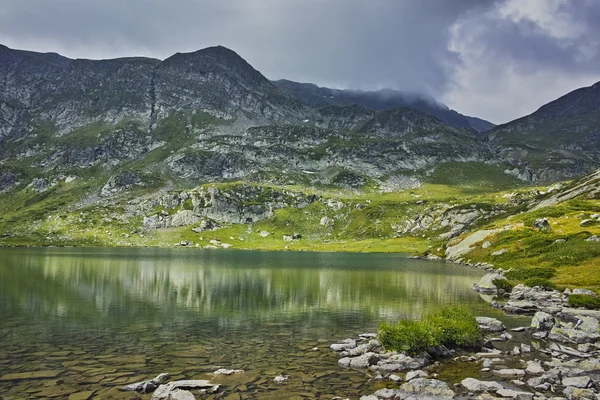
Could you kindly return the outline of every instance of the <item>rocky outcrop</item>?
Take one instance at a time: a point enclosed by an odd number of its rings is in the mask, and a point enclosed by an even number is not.
[[[235,185],[224,189],[212,186],[204,186],[191,191],[165,193],[131,206],[131,212],[137,214],[145,214],[143,223],[146,229],[155,229],[193,225],[196,232],[216,228],[220,224],[251,223],[264,220],[273,216],[275,210],[287,207],[302,208],[320,199],[317,196],[282,190],[274,190],[268,187],[248,185]],[[151,212],[157,207],[163,210],[159,212]]]

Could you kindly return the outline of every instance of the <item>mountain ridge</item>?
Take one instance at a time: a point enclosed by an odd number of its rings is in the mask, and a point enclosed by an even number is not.
[[[311,83],[301,83],[281,78],[273,83],[286,92],[315,107],[322,107],[332,105],[346,105],[357,104],[378,110],[383,110],[406,107],[413,108],[435,116],[449,125],[462,128],[471,128],[481,133],[493,128],[494,124],[479,118],[466,116],[455,111],[431,97],[420,94],[403,92],[389,89],[383,89],[376,91],[370,91],[335,89],[320,87]]]

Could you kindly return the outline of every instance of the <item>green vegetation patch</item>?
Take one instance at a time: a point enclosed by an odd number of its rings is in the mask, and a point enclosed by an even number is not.
[[[505,275],[507,279],[511,280],[520,281],[524,281],[533,278],[538,278],[549,279],[553,278],[556,274],[556,269],[548,267],[539,267],[531,268],[515,269],[508,271]]]
[[[543,278],[539,277],[533,277],[525,280],[524,283],[526,286],[533,287],[539,286],[546,290],[549,290],[556,289],[556,285],[551,281],[548,279]]]
[[[473,314],[466,307],[448,307],[439,312],[430,314],[418,321],[410,320],[401,320],[395,323],[385,322],[381,323],[379,330],[378,337],[381,343],[387,350],[400,351],[410,354],[416,354],[435,346],[442,345],[451,347],[472,348],[480,346],[483,336],[478,324]]]
[[[600,298],[591,295],[577,294],[573,294],[569,296],[568,302],[570,306],[577,308],[581,307],[589,309],[600,309]]]

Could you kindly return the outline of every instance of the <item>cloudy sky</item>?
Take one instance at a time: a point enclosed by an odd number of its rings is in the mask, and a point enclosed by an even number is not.
[[[58,53],[74,58],[105,58],[140,55],[164,59],[176,52],[187,52],[218,44],[232,48],[270,79],[284,78],[332,87],[364,89],[392,88],[429,94],[460,112],[500,123],[531,113],[543,104],[579,87],[592,85],[600,79],[600,1],[593,0],[0,0],[0,43],[15,48]]]

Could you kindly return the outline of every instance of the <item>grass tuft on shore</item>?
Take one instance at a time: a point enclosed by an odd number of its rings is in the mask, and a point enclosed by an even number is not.
[[[440,345],[463,348],[475,348],[481,344],[483,336],[478,324],[473,314],[466,307],[449,307],[438,312],[427,315],[419,321],[404,319],[395,323],[387,322],[381,322],[378,337],[382,345],[388,350],[404,352],[408,354],[415,354],[425,351],[429,348]]]

